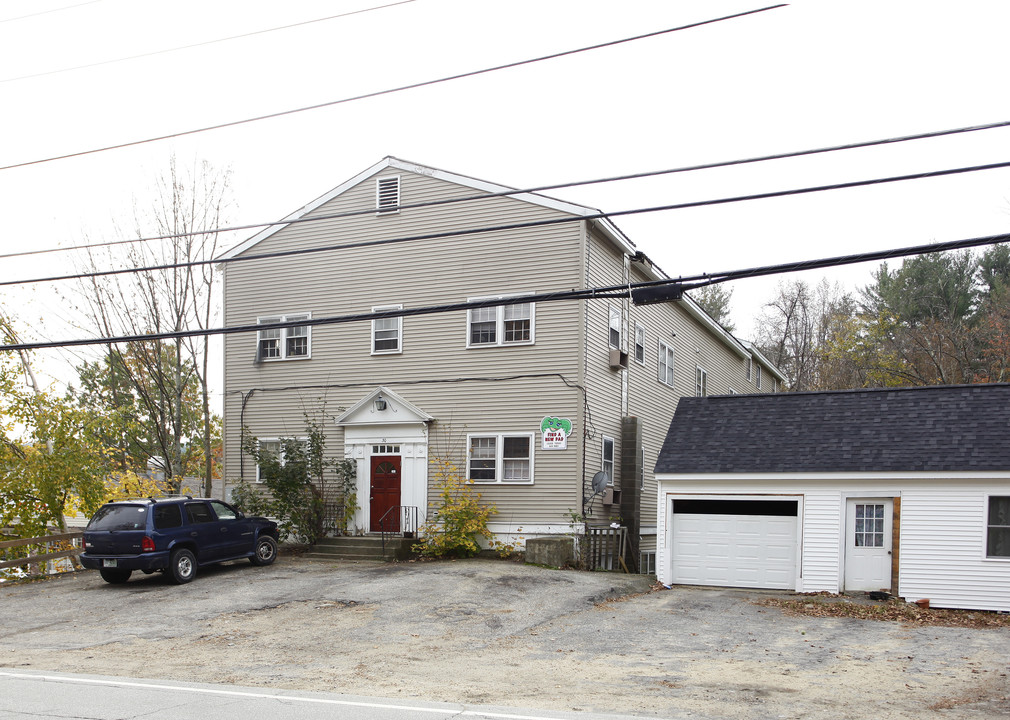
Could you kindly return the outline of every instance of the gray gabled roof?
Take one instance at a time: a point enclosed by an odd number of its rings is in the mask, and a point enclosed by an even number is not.
[[[656,465],[657,474],[760,473],[1010,471],[1010,384],[994,384],[756,395],[736,395],[681,398]]]

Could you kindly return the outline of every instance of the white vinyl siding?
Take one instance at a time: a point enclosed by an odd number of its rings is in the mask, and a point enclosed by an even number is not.
[[[381,177],[376,180],[376,209],[378,214],[398,213],[400,202],[400,176],[395,176]]]
[[[311,329],[308,325],[279,328],[265,329],[257,331],[257,343],[256,360],[261,361],[272,361],[296,359],[306,359],[311,357]],[[268,316],[257,318],[257,324],[262,325],[303,321],[312,318],[310,313],[299,314]]]
[[[467,347],[488,347],[506,345],[526,345],[533,344],[535,339],[535,305],[531,303],[518,303],[516,304],[474,308],[467,311]],[[499,298],[470,298],[467,302],[473,302]]]
[[[371,321],[371,354],[391,354],[402,353],[402,317],[392,317],[388,318],[378,318]],[[374,306],[371,312],[376,312],[402,309],[402,305]]]
[[[493,435],[467,435],[468,452],[467,473],[468,479],[476,483],[496,483],[533,484],[533,433],[520,433],[510,434],[504,433]]]

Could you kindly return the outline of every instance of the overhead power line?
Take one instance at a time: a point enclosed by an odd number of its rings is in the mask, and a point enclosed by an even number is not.
[[[99,2],[103,0],[89,0],[72,5],[47,10],[11,18],[0,19],[0,24],[4,23],[13,22],[25,19],[72,9]]]
[[[733,160],[721,161],[579,181],[574,181],[458,197],[400,205],[396,209],[401,211],[435,206],[478,201],[491,198],[537,193],[552,190],[600,184],[763,162],[798,157],[920,140],[1006,127],[1010,127],[1010,120],[991,123],[831,146]],[[218,233],[248,230],[284,225],[315,222],[364,215],[374,214],[374,208],[279,221],[262,222],[164,235],[151,236],[62,247],[0,254],[0,259],[73,251]]]
[[[315,247],[294,249],[224,258],[171,263],[134,268],[125,268],[16,280],[0,281],[0,287],[95,278],[118,275],[169,270],[216,264],[226,264],[304,255],[348,249],[371,247],[495,232],[521,230],[552,226],[581,221],[685,209],[791,196],[912,180],[941,177],[972,172],[1010,167],[1010,161],[998,163],[941,170],[832,184],[705,200],[667,204],[649,207],[516,223],[471,228],[373,240],[368,240]]]
[[[181,339],[191,337],[238,334],[293,327],[337,325],[393,317],[411,317],[530,302],[534,303],[631,297],[638,305],[679,299],[685,291],[706,285],[767,275],[789,273],[988,245],[1010,241],[1010,233],[974,238],[774,265],[619,285],[513,296],[480,301],[462,302],[422,307],[359,313],[294,321],[243,325],[226,327],[81,339],[0,345],[0,351],[23,351],[51,348]]]
[[[241,34],[174,47],[80,65],[1,79],[0,83],[6,83],[64,73],[112,64],[190,49],[279,31],[383,9],[417,1],[415,0],[400,0],[388,4],[346,12],[336,15],[253,31]]]
[[[537,63],[659,36],[678,31],[695,28],[788,6],[785,3],[770,6],[612,41],[605,42],[524,60],[499,65],[358,95],[341,99],[229,122],[138,140],[24,162],[0,166],[0,171],[29,166],[146,144],[280,117],[396,93]]]

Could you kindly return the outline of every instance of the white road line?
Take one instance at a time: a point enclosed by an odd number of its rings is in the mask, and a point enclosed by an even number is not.
[[[0,671],[0,677],[57,682],[112,686],[145,689],[179,691],[202,694],[308,703],[324,704],[432,713],[451,713],[457,716],[472,716],[492,718],[500,718],[504,720],[558,720],[547,716],[520,715],[487,711],[457,710],[450,708],[435,708],[342,700],[326,698],[315,698],[273,694],[167,685],[119,680],[103,680],[97,679]]]

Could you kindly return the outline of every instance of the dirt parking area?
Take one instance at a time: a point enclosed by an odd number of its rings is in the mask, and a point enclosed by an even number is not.
[[[651,593],[647,577],[553,570],[507,562],[480,560],[432,563],[364,564],[317,562],[284,556],[272,567],[256,568],[241,562],[203,570],[189,585],[173,586],[159,575],[136,577],[124,586],[106,585],[95,572],[83,572],[39,582],[0,586],[0,667],[339,692],[361,695],[564,710],[585,710],[667,718],[993,718],[1010,716],[1010,628],[931,627],[846,618],[797,616],[761,602],[776,594],[723,589],[678,588]]]

